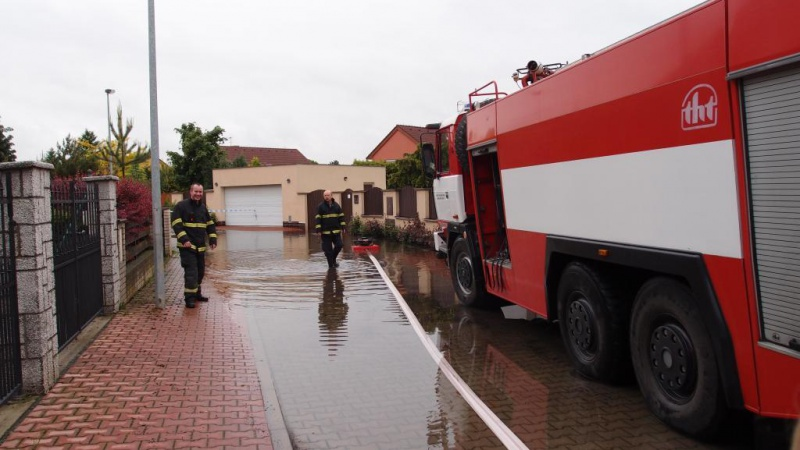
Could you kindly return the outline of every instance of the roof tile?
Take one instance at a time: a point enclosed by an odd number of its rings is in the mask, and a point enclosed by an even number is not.
[[[261,166],[276,166],[283,165],[312,164],[312,162],[308,159],[297,149],[277,148],[252,147],[234,146],[219,146],[227,154],[227,160],[231,162],[241,156],[249,163],[255,157],[257,157]]]

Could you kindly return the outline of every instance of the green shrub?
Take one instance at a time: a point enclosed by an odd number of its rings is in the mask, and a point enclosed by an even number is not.
[[[360,236],[364,234],[364,223],[360,216],[354,216],[348,226],[348,232],[353,236]]]
[[[381,238],[385,236],[384,228],[382,224],[376,220],[370,219],[364,223],[363,231],[363,235],[368,236],[374,237]]]
[[[426,228],[424,222],[420,220],[418,216],[402,227],[398,227],[391,222],[387,224],[379,222],[373,219],[364,220],[363,218],[356,216],[351,221],[349,228],[349,232],[354,236],[366,236],[396,241],[418,246],[433,247],[433,238],[431,233]]]
[[[392,223],[388,223],[390,224],[385,224],[384,229],[384,238],[403,242],[400,238],[400,230]]]
[[[401,233],[403,237],[402,241],[411,244],[421,246],[433,246],[433,238],[432,233],[428,231],[424,223],[416,216],[412,221],[406,224]]]

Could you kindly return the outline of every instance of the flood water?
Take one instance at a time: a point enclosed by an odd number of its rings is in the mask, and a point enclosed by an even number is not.
[[[295,449],[383,449],[499,449],[505,446],[457,391],[426,350],[376,267],[368,257],[351,251],[347,237],[338,270],[328,270],[317,236],[276,231],[225,230],[221,233],[217,250],[208,256],[208,275],[246,321],[254,346],[265,354],[282,414]],[[547,322],[504,319],[502,311],[465,308],[457,304],[447,267],[431,250],[406,247],[395,243],[383,243],[375,257],[412,310],[427,335],[467,385],[524,444],[533,449],[664,448],[752,448],[752,436],[740,430],[726,434],[715,444],[701,443],[673,432],[647,412],[637,386],[610,386],[583,379],[572,370],[560,340],[558,326]]]

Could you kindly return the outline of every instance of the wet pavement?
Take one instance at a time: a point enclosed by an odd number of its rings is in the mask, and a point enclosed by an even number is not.
[[[292,447],[299,449],[425,449],[496,449],[505,447],[433,361],[370,258],[352,252],[347,238],[339,270],[329,271],[315,236],[271,231],[228,230],[220,238],[218,250],[209,256],[208,275],[245,321],[258,359],[268,373]],[[432,251],[385,243],[376,257],[432,341],[464,381],[509,429],[530,448],[564,449],[645,448],[753,448],[752,435],[742,426],[722,436],[723,441],[708,445],[683,436],[664,426],[647,411],[636,386],[607,386],[581,378],[571,368],[556,326],[542,321],[507,320],[501,312],[463,308],[457,304],[445,262],[436,258]],[[276,414],[269,420],[272,430]]]
[[[204,283],[204,293],[212,299],[194,309],[185,308],[182,301],[183,273],[178,258],[168,258],[165,285],[167,305],[162,309],[154,307],[152,282],[118,313],[66,371],[48,393],[41,397],[0,443],[1,449],[35,449],[118,450],[188,448],[273,449],[261,389],[263,381],[258,375],[254,356],[242,323],[236,320],[228,304],[210,284]]]

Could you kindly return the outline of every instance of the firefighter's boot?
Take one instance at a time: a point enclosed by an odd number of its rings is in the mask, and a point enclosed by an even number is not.
[[[196,299],[195,294],[185,294],[184,299],[185,304],[186,308],[195,308],[196,304]]]
[[[197,295],[196,296],[196,300],[202,302],[208,302],[209,300],[209,298],[205,296],[202,295],[202,292],[200,287],[198,287]]]

